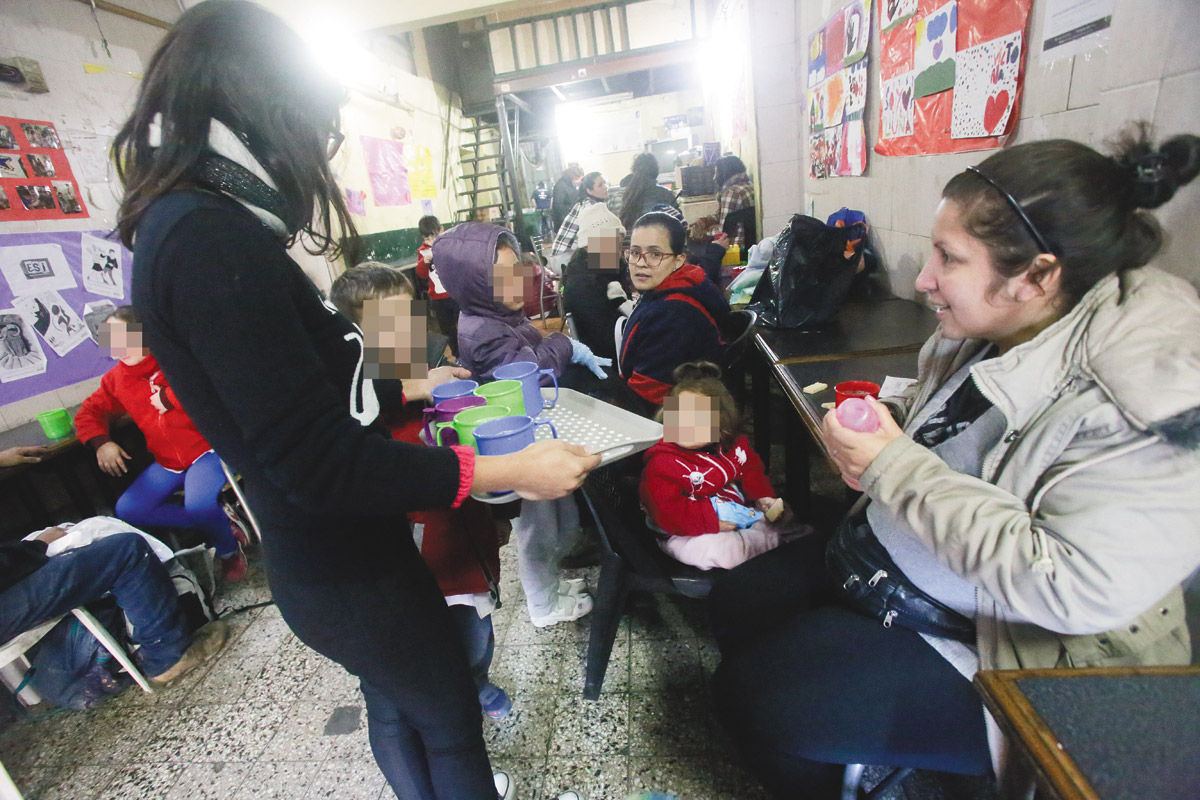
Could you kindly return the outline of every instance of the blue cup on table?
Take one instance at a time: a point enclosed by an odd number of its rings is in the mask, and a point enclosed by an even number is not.
[[[557,431],[552,423],[545,419],[536,419],[526,416],[507,416],[487,421],[475,428],[474,435],[479,455],[504,455],[517,452],[535,443],[535,431],[538,426],[543,425],[549,426],[552,436],[557,439]]]
[[[516,380],[521,382],[526,413],[533,417],[539,416],[542,409],[551,407],[558,401],[559,389],[556,376],[552,368],[541,368],[533,361],[518,361],[501,366],[494,371],[493,375],[496,380]],[[547,402],[543,400],[540,388],[540,380],[543,375],[551,377],[555,391],[554,400]]]
[[[451,381],[441,384],[430,392],[434,406],[443,401],[472,394],[479,385],[476,381],[463,379]]]

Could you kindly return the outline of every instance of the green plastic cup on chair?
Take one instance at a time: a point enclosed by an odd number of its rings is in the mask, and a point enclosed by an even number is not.
[[[522,382],[518,380],[500,380],[484,384],[475,389],[473,393],[486,399],[488,406],[497,405],[504,406],[510,409],[511,416],[525,416],[524,389]]]
[[[477,427],[487,421],[511,415],[508,407],[490,404],[485,406],[467,409],[458,413],[450,424],[437,430],[436,438],[438,446],[446,446],[458,444],[477,450],[477,445],[473,434]],[[448,441],[445,435],[447,428],[452,428],[450,437],[455,441]]]
[[[37,419],[46,437],[52,440],[61,439],[72,435],[72,420],[66,409],[61,408],[39,413]]]

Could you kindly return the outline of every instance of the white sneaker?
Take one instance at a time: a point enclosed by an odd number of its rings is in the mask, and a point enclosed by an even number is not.
[[[593,607],[593,600],[590,594],[581,591],[577,594],[558,594],[555,608],[549,613],[543,616],[531,618],[533,625],[539,628],[545,628],[563,622],[573,621],[581,618],[590,612]]]
[[[587,586],[586,579],[582,578],[563,578],[559,580],[558,591],[560,595],[568,595],[579,596],[587,593]]]
[[[569,791],[559,795],[558,800],[583,800],[583,797],[578,793],[574,791]]]
[[[515,783],[509,775],[509,774],[503,771],[497,771],[493,773],[494,783],[499,800],[512,800],[515,796]]]

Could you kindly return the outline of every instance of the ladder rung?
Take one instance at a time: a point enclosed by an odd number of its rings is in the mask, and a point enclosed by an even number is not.
[[[499,160],[502,156],[498,154],[496,155],[461,158],[459,159],[460,163],[473,163],[481,161],[494,160]]]
[[[482,177],[500,174],[501,170],[490,170],[492,171],[479,172],[468,175],[462,175],[462,180],[471,180]]]

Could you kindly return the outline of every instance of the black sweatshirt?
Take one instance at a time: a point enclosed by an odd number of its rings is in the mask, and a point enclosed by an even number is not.
[[[245,477],[250,505],[262,525],[268,573],[305,582],[333,582],[378,576],[415,552],[404,511],[450,507],[459,494],[463,472],[456,452],[392,441],[378,418],[380,404],[392,404],[383,382],[364,381],[362,332],[327,303],[271,232],[243,206],[227,198],[194,190],[172,193],[154,202],[138,226],[134,249],[133,302],[143,321],[145,341],[195,425],[224,460]]]
[[[0,543],[0,592],[5,591],[33,573],[48,561],[46,543],[38,540]]]

